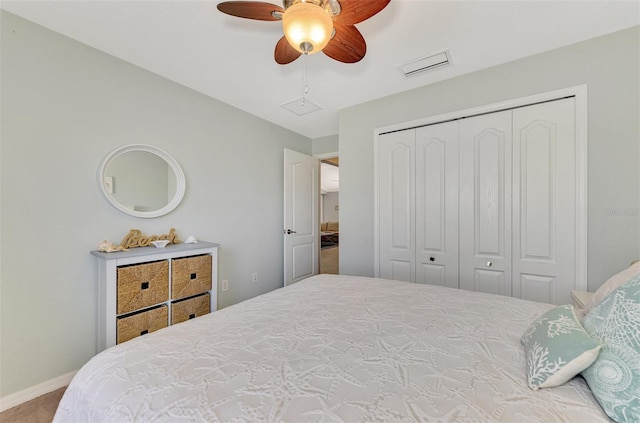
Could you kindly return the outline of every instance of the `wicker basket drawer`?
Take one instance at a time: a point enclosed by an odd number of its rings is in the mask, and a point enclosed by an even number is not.
[[[167,305],[161,305],[148,310],[117,318],[117,343],[121,343],[142,335],[155,331],[168,326],[168,309]]]
[[[169,299],[168,290],[168,260],[118,267],[117,272],[117,314],[122,314],[167,301]]]
[[[210,294],[206,293],[198,296],[177,301],[171,304],[172,310],[171,324],[175,324],[210,313]]]
[[[193,296],[211,290],[212,286],[212,259],[211,255],[204,255],[182,258],[172,259],[172,285],[171,292],[172,299],[180,299]]]

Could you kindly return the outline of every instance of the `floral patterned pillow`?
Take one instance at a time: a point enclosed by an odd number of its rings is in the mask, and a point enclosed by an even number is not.
[[[638,274],[609,294],[585,316],[582,322],[587,332],[603,344],[600,354],[592,366],[582,373],[594,395],[609,417],[618,422],[640,422],[640,274]]]
[[[586,332],[576,316],[572,305],[563,305],[550,310],[534,321],[523,335],[521,341],[525,350],[528,386],[533,390],[561,385],[591,365],[597,358],[601,345]]]

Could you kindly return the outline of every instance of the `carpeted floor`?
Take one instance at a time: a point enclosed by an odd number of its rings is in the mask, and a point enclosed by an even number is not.
[[[0,413],[0,422],[5,423],[48,423],[52,422],[56,410],[59,402],[66,388],[66,387],[54,391],[12,408]]]

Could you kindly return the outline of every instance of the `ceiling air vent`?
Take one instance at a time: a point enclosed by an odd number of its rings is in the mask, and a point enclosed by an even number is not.
[[[322,108],[306,98],[302,97],[281,105],[285,109],[299,116],[301,116],[317,111]]]
[[[450,54],[448,50],[443,51],[429,56],[416,59],[399,66],[398,68],[406,78],[418,75],[424,72],[445,66],[450,64]]]

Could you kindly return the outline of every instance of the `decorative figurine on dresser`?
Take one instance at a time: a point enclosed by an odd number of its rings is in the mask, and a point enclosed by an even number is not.
[[[97,352],[134,338],[217,310],[217,250],[220,244],[198,241],[190,236],[185,243],[181,243],[172,227],[168,234],[145,237],[140,230],[132,229],[118,246],[104,240],[98,244],[98,250],[90,251],[97,259],[98,293]]]

